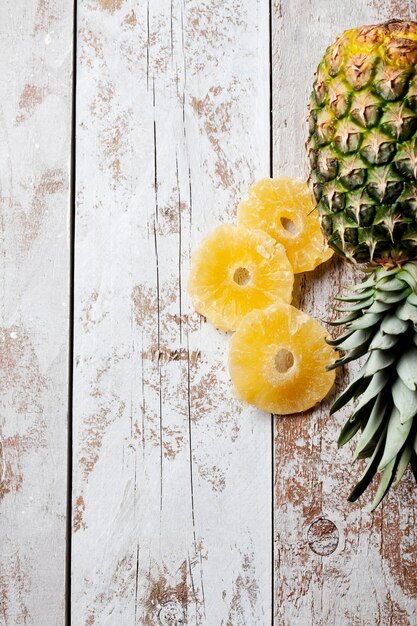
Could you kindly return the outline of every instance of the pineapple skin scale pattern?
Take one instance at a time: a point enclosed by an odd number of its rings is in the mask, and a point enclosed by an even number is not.
[[[323,231],[331,247],[339,254],[356,263],[370,263],[390,267],[417,258],[417,23],[392,20],[383,24],[363,27],[346,31],[328,49],[317,70],[309,107],[309,134],[307,149],[311,170],[309,181],[316,203]]]

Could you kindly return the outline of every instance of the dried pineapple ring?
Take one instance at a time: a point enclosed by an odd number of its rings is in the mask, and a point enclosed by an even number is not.
[[[229,368],[231,379],[238,397],[269,413],[285,415],[306,411],[324,398],[332,387],[335,377],[334,371],[326,371],[325,367],[336,360],[336,352],[325,342],[326,330],[313,318],[290,305],[280,303],[262,311],[254,311],[247,315],[230,341]]]
[[[249,228],[258,228],[263,230],[284,246],[288,257],[295,273],[310,271],[331,257],[333,253],[325,241],[321,229],[313,201],[307,183],[287,177],[271,179],[264,179],[252,185],[249,191],[249,197],[239,205],[237,215],[239,225]]]
[[[195,309],[216,326],[224,330],[235,330],[244,316],[255,308],[262,309],[279,300],[290,302],[294,278],[291,266],[286,256],[284,247],[262,231],[236,227],[230,224],[226,224],[217,228],[203,240],[199,247],[192,254],[188,291]]]

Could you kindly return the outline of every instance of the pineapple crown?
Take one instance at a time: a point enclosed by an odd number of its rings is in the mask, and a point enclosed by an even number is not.
[[[372,507],[376,508],[392,485],[398,484],[409,464],[417,480],[417,266],[413,263],[406,263],[401,268],[368,270],[368,275],[362,283],[351,287],[348,294],[336,299],[345,305],[335,308],[346,315],[331,325],[345,325],[345,332],[335,339],[327,341],[344,355],[327,369],[334,369],[359,358],[365,359],[359,373],[333,404],[331,412],[336,412],[352,400],[357,400],[356,406],[343,427],[338,442],[340,446],[344,445],[360,432],[360,436],[353,459],[368,459],[368,464],[359,481],[349,495],[349,501],[355,501],[360,497],[379,471],[381,476]]]

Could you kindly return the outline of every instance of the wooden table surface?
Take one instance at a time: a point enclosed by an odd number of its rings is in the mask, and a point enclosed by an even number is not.
[[[75,8],[71,0],[3,0],[0,5],[0,281],[0,624],[47,626],[312,626],[415,626],[417,622],[416,490],[409,474],[373,516],[368,505],[348,505],[345,494],[360,470],[350,463],[351,448],[337,452],[335,439],[345,415],[328,416],[331,397],[316,410],[295,418],[274,418],[234,400],[226,366],[227,335],[215,330],[193,311],[185,291],[191,250],[215,225],[235,219],[236,206],[254,180],[274,173],[305,177],[306,104],[316,66],[327,45],[345,28],[395,17],[417,18],[416,0],[274,0],[80,0]],[[298,280],[295,301],[304,310],[322,319],[331,315],[331,298],[353,273],[334,260]],[[353,373],[350,367],[337,382],[339,389]]]

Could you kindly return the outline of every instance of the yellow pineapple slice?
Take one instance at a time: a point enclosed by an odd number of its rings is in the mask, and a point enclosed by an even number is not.
[[[204,239],[192,255],[188,291],[195,309],[217,327],[224,330],[235,330],[245,315],[254,309],[264,309],[278,300],[290,302],[292,297],[293,271],[285,253],[284,247],[262,231],[236,227],[230,224],[224,224],[216,229]]]
[[[325,341],[326,331],[314,318],[285,303],[279,303],[261,311],[255,310],[247,315],[230,341],[229,366],[230,374],[237,396],[261,409],[270,413],[285,415],[306,411],[324,398],[332,387],[335,377],[334,371],[326,371],[325,367],[334,362],[336,353]]]
[[[322,233],[317,214],[307,183],[288,177],[282,177],[273,179],[263,179],[251,186],[248,197],[239,205],[237,214],[238,224],[245,227],[262,229],[279,242],[284,245],[288,257],[295,273],[310,271],[331,257],[333,253],[325,241]]]

